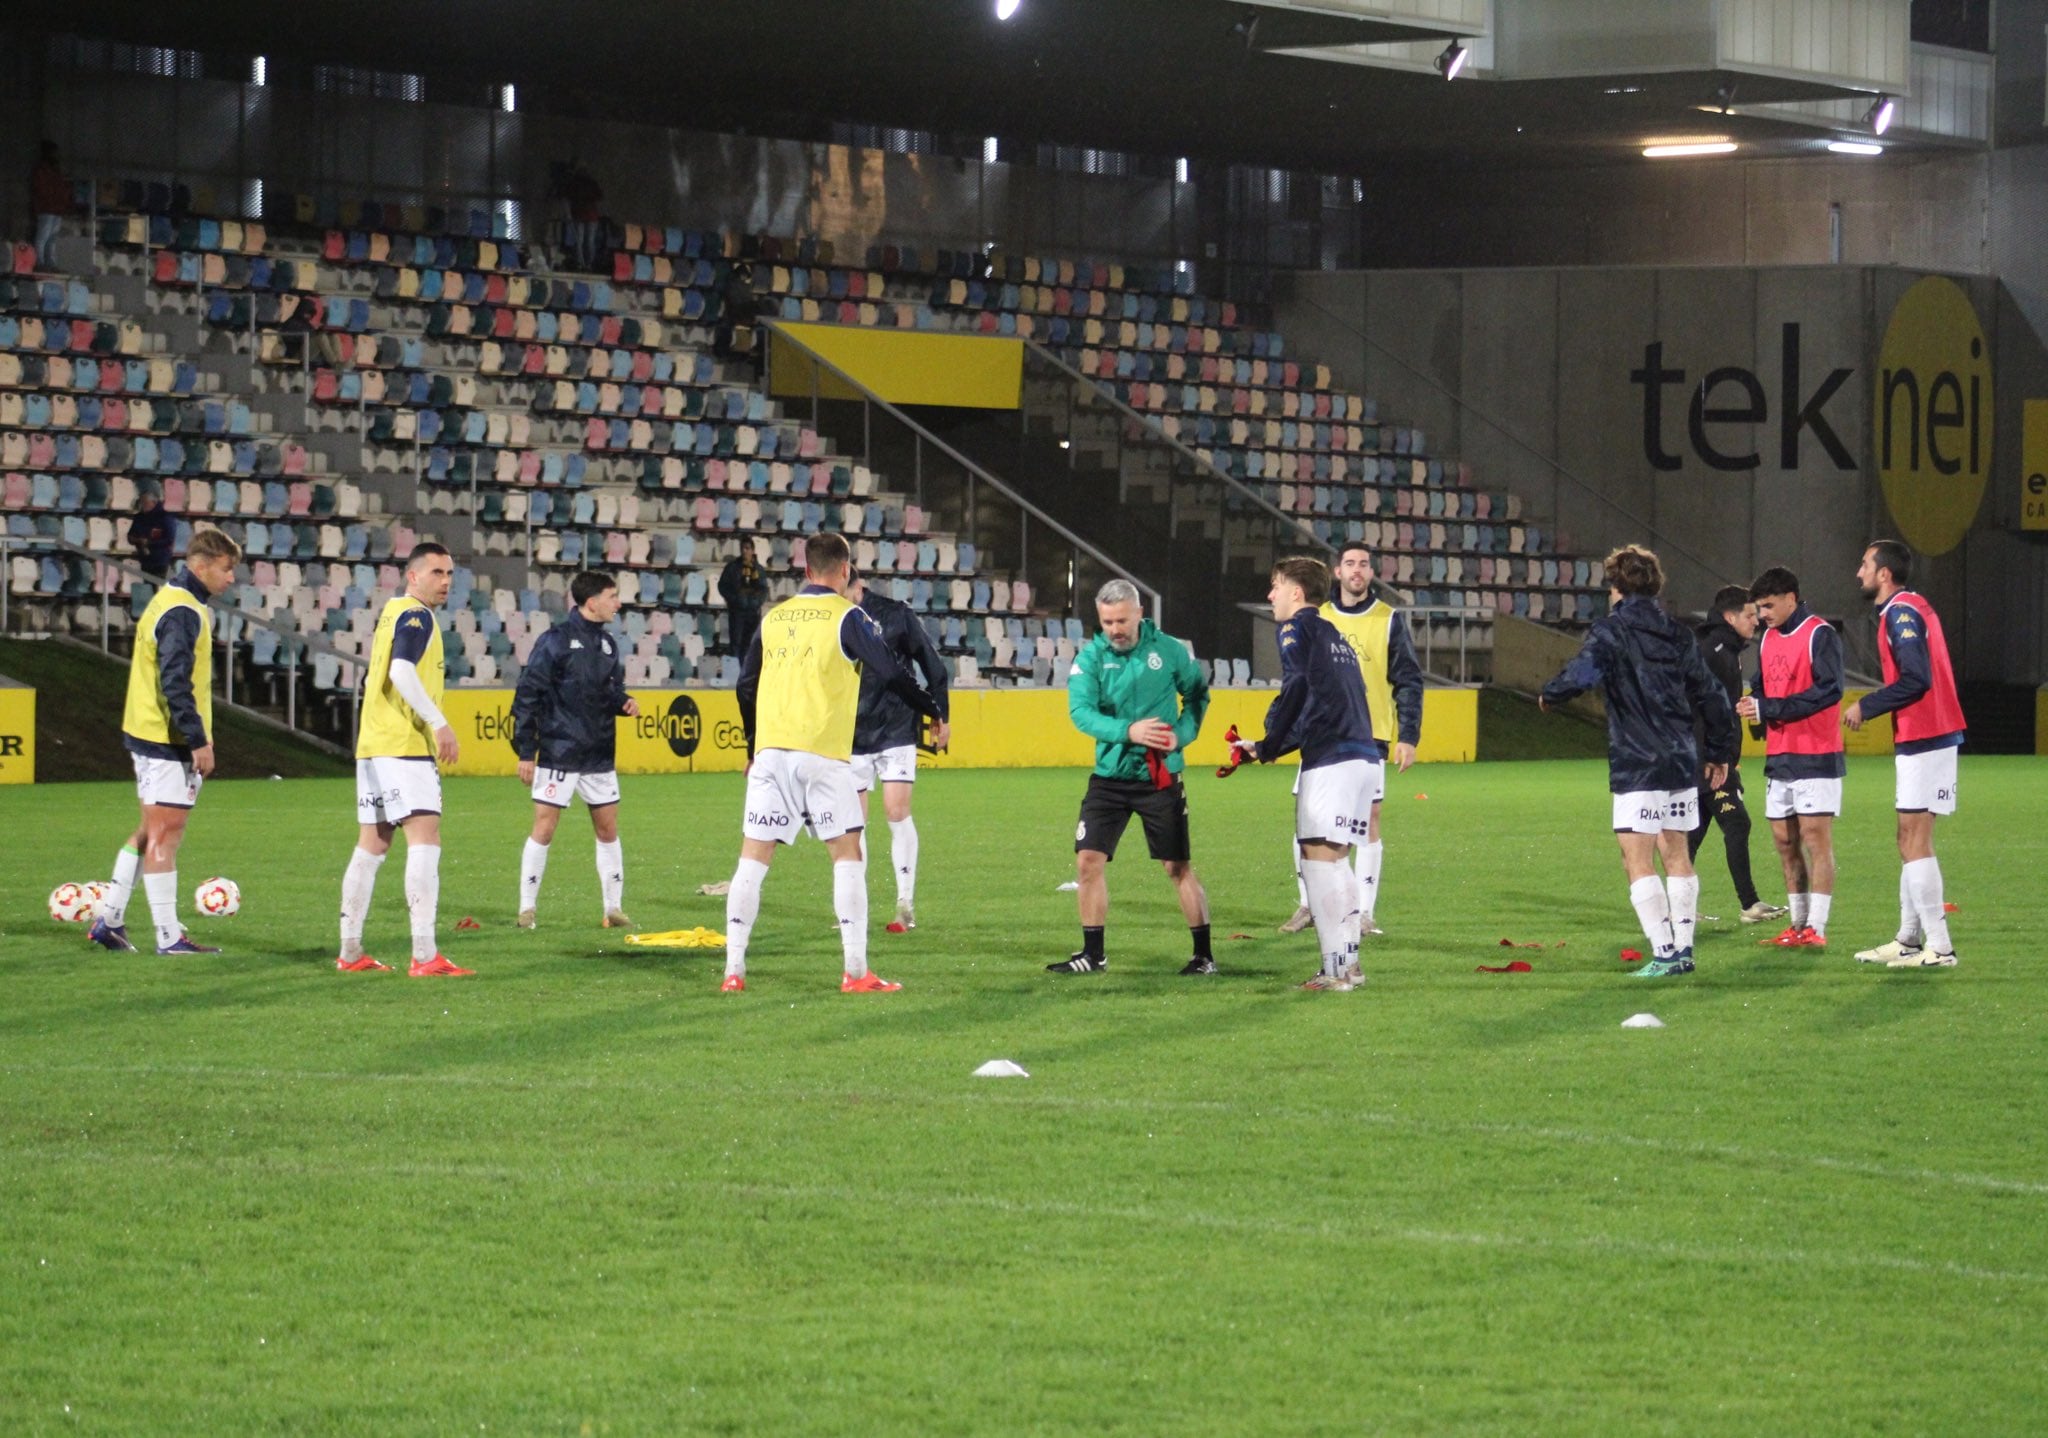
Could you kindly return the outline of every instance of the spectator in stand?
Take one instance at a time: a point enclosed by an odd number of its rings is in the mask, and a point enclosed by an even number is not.
[[[58,150],[54,142],[46,140],[41,143],[40,156],[30,175],[31,208],[34,218],[33,244],[37,269],[44,271],[54,270],[53,247],[64,218],[73,212],[72,186],[60,168]]]
[[[733,653],[744,656],[748,651],[759,625],[769,594],[769,583],[759,562],[753,536],[743,536],[739,553],[721,571],[717,586],[728,612],[728,625]]]
[[[127,531],[127,540],[141,568],[159,580],[167,577],[173,554],[175,523],[163,507],[160,492],[154,484],[145,484],[139,492],[139,508]]]
[[[569,210],[568,238],[565,246],[576,269],[587,272],[594,269],[598,258],[601,209],[604,193],[597,181],[577,162],[573,162],[563,183],[563,195]]]

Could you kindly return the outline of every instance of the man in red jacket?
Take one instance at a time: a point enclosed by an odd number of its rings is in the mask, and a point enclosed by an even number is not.
[[[1945,919],[1942,879],[1932,843],[1936,817],[1956,811],[1958,750],[1964,741],[1966,726],[1940,621],[1926,598],[1904,587],[1910,578],[1911,552],[1897,540],[1877,540],[1867,547],[1856,576],[1864,596],[1877,606],[1880,662],[1885,685],[1844,709],[1843,722],[1852,730],[1885,713],[1893,714],[1898,848],[1902,859],[1900,927],[1893,941],[1856,954],[1859,962],[1883,962],[1893,968],[1952,967],[1957,962]]]

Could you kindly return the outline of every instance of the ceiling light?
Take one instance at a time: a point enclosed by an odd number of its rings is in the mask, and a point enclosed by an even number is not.
[[[1641,153],[1647,158],[1669,158],[1727,154],[1735,152],[1738,146],[1726,140],[1683,143],[1657,144],[1646,146]]]
[[[998,21],[1008,21],[1015,15],[1020,7],[1021,0],[995,0],[995,16]]]
[[[1628,84],[1608,87],[1603,90],[1603,94],[1610,96],[1627,95],[1642,93],[1643,87],[1639,85]]]
[[[1827,143],[1827,148],[1830,152],[1838,154],[1864,156],[1876,156],[1885,153],[1885,147],[1876,143],[1838,140]]]
[[[1880,93],[1864,115],[1863,120],[1874,133],[1881,136],[1888,130],[1894,118],[1896,109],[1896,101],[1890,96]]]
[[[1453,40],[1437,58],[1435,64],[1445,80],[1454,80],[1465,66],[1470,54],[1469,49],[1457,40]]]

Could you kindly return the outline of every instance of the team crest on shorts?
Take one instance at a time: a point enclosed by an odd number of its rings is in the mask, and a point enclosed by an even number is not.
[[[1086,839],[1086,825],[1084,820],[1077,825],[1076,839],[1077,843]]]

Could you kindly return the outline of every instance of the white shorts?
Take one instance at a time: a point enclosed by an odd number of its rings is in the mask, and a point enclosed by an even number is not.
[[[1651,790],[1613,794],[1613,827],[1616,832],[1653,835],[1668,831],[1690,832],[1697,825],[1699,809],[1697,787],[1680,790]]]
[[[743,830],[744,838],[792,845],[806,826],[821,841],[833,839],[864,827],[851,763],[805,752],[771,749],[757,753],[747,777]]]
[[[1841,778],[1811,778],[1792,780],[1766,779],[1766,819],[1779,820],[1794,816],[1834,816],[1840,814],[1843,782]]]
[[[1896,789],[1895,808],[1902,812],[1926,811],[1936,815],[1950,815],[1956,811],[1958,790],[1958,747],[1951,746],[1915,754],[1895,755]]]
[[[360,823],[397,825],[416,815],[439,815],[442,809],[440,776],[435,761],[425,758],[374,757],[357,759],[358,818]]]
[[[1387,767],[1385,761],[1372,765],[1375,776],[1374,790],[1371,796],[1372,803],[1376,805],[1383,800],[1386,786],[1385,779]],[[1296,776],[1291,792],[1298,797],[1301,791],[1301,771],[1297,770]]]
[[[1350,760],[1301,771],[1296,786],[1296,838],[1303,841],[1317,841],[1340,846],[1364,843],[1369,835],[1372,803],[1383,788],[1383,763],[1362,760]]]
[[[138,797],[142,805],[189,809],[195,806],[204,779],[188,761],[130,753],[135,771]]]
[[[879,783],[915,783],[918,750],[915,745],[903,745],[889,748],[874,754],[855,754],[850,761],[858,790],[863,793],[872,790]]]
[[[579,796],[591,809],[617,804],[621,798],[616,770],[586,773],[545,768],[536,765],[531,793],[535,803],[566,809]]]

